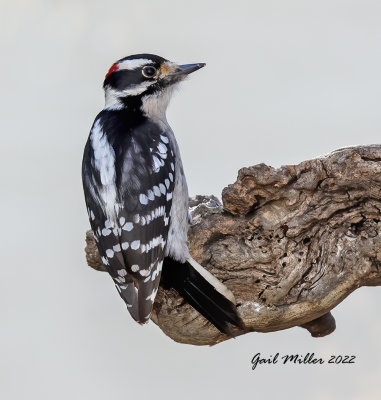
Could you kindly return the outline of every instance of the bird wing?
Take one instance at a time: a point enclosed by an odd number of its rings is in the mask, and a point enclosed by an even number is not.
[[[85,193],[91,225],[102,259],[129,311],[133,318],[141,324],[148,321],[159,284],[168,234],[170,214],[175,178],[175,158],[167,134],[156,125],[147,123],[121,137],[104,136],[109,126],[95,123],[93,127],[86,147],[83,166],[83,176]],[[114,157],[114,167],[112,161],[105,159]],[[96,134],[99,145],[95,144]],[[94,129],[101,130],[97,134]]]

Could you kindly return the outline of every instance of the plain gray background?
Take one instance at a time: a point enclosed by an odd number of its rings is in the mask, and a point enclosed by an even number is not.
[[[251,334],[207,349],[173,343],[153,323],[141,328],[130,318],[109,277],[86,266],[83,248],[85,231],[88,227],[80,176],[82,152],[93,119],[103,106],[102,80],[113,61],[130,54],[149,51],[181,63],[206,62],[208,66],[194,74],[175,95],[168,111],[168,117],[180,144],[191,194],[220,194],[223,187],[235,181],[238,168],[263,162],[275,166],[302,161],[347,145],[376,143],[380,141],[381,113],[381,2],[368,0],[162,1],[42,1],[2,0],[0,4],[1,80],[1,248],[2,261],[0,288],[0,398],[5,400],[34,399],[84,400],[123,399],[286,398],[301,399],[378,399],[381,374],[381,318],[378,309],[381,298],[380,288],[361,288],[335,309],[337,332],[325,338],[315,340],[300,328],[269,334]],[[252,373],[250,360],[257,351],[264,355],[314,352],[319,358],[339,353],[358,356],[354,365],[292,366],[262,366]]]

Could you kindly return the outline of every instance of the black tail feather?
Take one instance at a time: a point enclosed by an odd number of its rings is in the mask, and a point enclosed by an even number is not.
[[[242,329],[244,328],[243,322],[238,313],[235,305],[218,291],[197,271],[192,266],[189,262],[181,263],[167,257],[164,261],[162,274],[160,283],[165,289],[173,288],[192,306],[214,325],[217,329],[223,333],[233,336],[228,325],[229,323]]]

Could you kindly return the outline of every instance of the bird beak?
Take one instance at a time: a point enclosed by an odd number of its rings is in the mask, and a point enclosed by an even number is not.
[[[174,74],[177,75],[187,75],[205,66],[207,64],[203,63],[196,63],[198,64],[193,64],[179,65],[179,70]]]
[[[167,83],[168,84],[173,84],[183,80],[184,79],[191,73],[205,66],[207,64],[203,63],[196,63],[198,64],[193,64],[179,65],[173,64],[171,65],[171,69],[166,73],[165,74],[163,78]]]

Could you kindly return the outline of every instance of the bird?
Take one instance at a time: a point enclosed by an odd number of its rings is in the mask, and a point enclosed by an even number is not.
[[[90,223],[101,258],[132,318],[142,325],[149,321],[159,284],[168,289],[173,288],[194,308],[221,332],[232,335],[230,325],[243,328],[244,324],[237,310],[234,295],[229,289],[191,257],[187,242],[187,234],[190,222],[188,211],[188,190],[179,148],[175,137],[166,117],[166,110],[174,89],[190,74],[204,67],[205,63],[180,65],[154,54],[137,54],[120,59],[111,66],[104,78],[105,106],[95,119],[85,146],[82,165],[82,176],[86,205]]]

